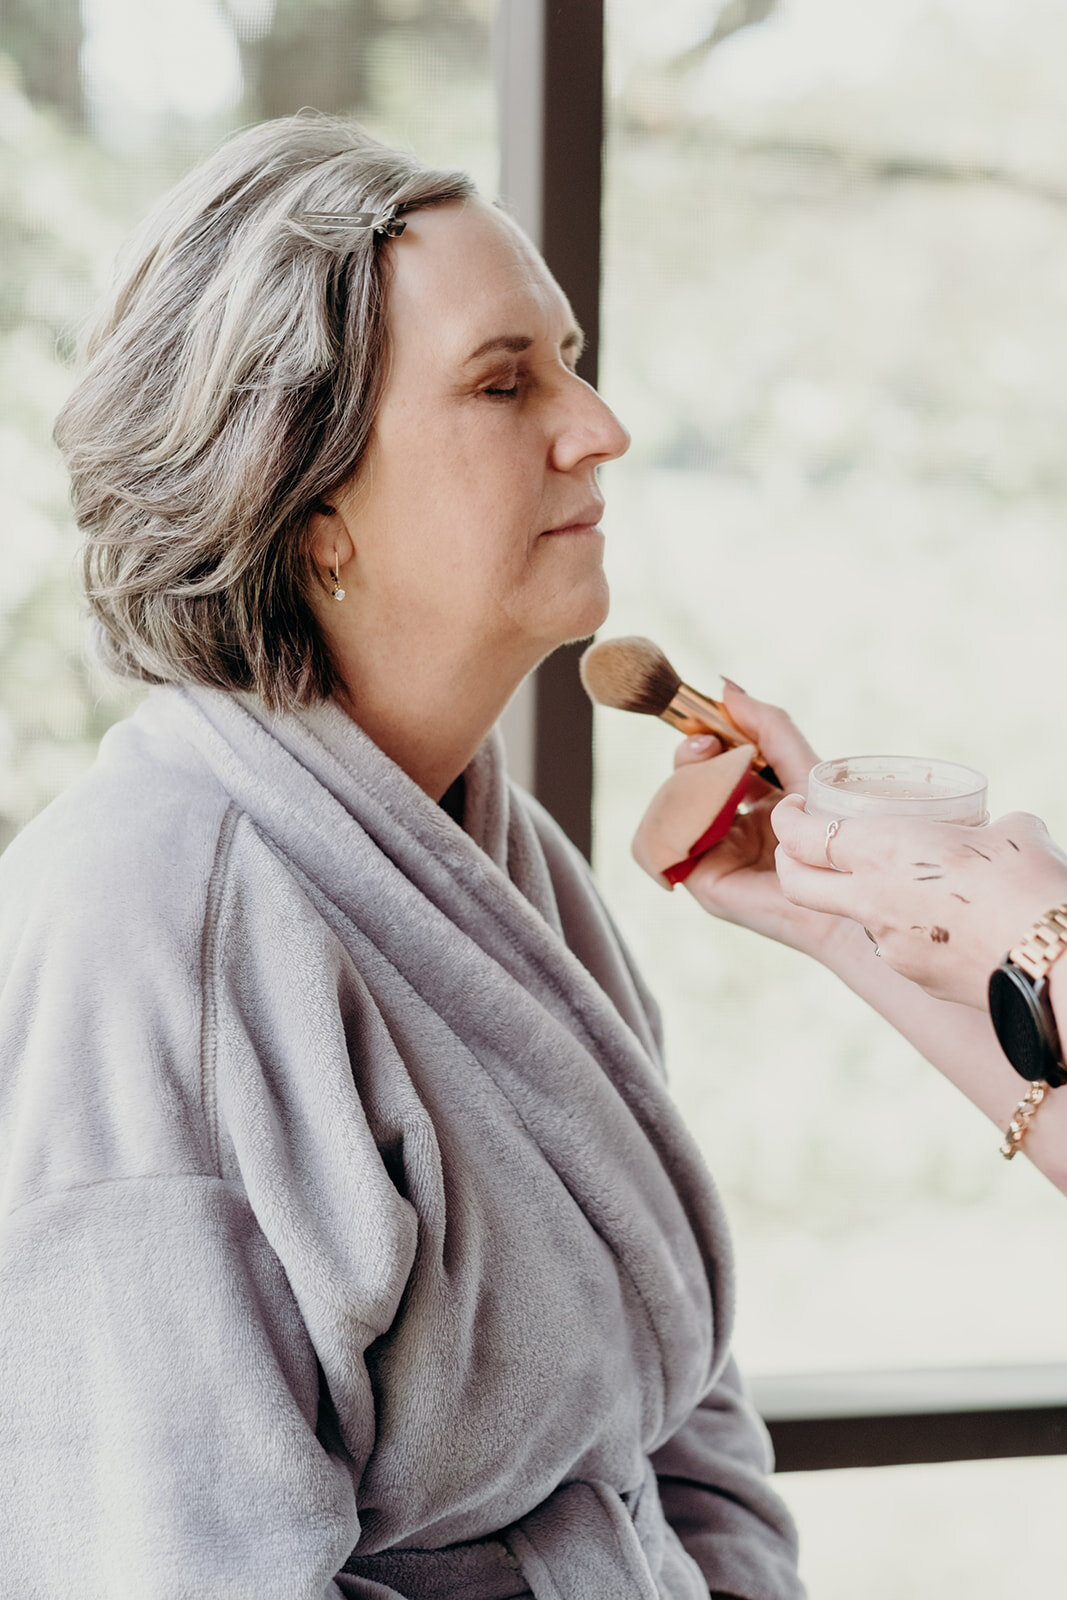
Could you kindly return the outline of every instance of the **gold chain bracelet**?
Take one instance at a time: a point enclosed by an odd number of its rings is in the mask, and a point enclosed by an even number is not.
[[[1011,1160],[1019,1150],[1028,1131],[1031,1121],[1049,1089],[1048,1083],[1042,1079],[1032,1083],[1025,1096],[1016,1105],[1012,1119],[1006,1131],[1004,1142],[1000,1147],[1000,1152],[1005,1159]]]

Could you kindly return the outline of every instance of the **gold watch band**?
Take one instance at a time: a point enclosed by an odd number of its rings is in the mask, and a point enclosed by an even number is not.
[[[1037,921],[1020,942],[1009,951],[1007,960],[1035,980],[1045,979],[1057,959],[1067,951],[1067,903],[1049,910]]]

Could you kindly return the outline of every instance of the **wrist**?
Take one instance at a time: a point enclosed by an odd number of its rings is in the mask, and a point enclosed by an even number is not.
[[[1029,936],[1035,926],[1051,909],[1067,903],[1067,872],[1050,873],[1043,871],[1025,884],[1021,885],[1011,900],[1006,900],[997,925],[997,933],[1000,947],[997,960],[1003,959],[1006,950],[1014,948]]]
[[[1056,993],[1062,996],[1061,979],[1057,973],[1067,952],[1067,904],[1048,909],[1013,947],[991,977],[988,992],[992,1025],[1002,1048],[1018,1074],[1030,1084],[1024,1097],[1017,1103],[1000,1152],[1010,1161],[1022,1146],[1035,1115],[1049,1091],[1067,1083],[1063,1049],[1053,997],[1053,980],[1056,976]]]
[[[1053,964],[1048,976],[1048,996],[1060,1042],[1061,1058],[1067,1061],[1067,954]]]

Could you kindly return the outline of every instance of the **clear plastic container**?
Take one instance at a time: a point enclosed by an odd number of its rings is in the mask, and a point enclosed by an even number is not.
[[[938,759],[904,756],[874,755],[845,757],[820,763],[809,774],[806,810],[810,813],[835,818],[905,815],[923,819],[978,825],[988,822],[986,777],[975,769]]]

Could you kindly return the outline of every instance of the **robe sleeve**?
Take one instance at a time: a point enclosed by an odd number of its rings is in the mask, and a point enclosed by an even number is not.
[[[30,829],[5,857],[0,899],[0,945],[0,1596],[31,1600],[185,1600],[192,1595],[218,1600],[394,1600],[339,1575],[362,1534],[356,1499],[361,1460],[334,1443],[324,1405],[323,1363],[305,1312],[294,1262],[327,1292],[340,1274],[349,1288],[343,1340],[356,1421],[372,1439],[375,1414],[363,1352],[386,1325],[406,1275],[404,1207],[387,1182],[360,1114],[337,1004],[336,976],[321,970],[313,983],[278,957],[277,922],[296,920],[311,947],[315,919],[281,898],[273,880],[264,891],[274,911],[254,987],[246,963],[218,959],[230,948],[247,955],[221,915],[204,916],[205,887],[178,843],[136,863],[137,890],[110,860],[76,871],[80,834],[72,828],[66,857],[72,885],[51,909]],[[306,1241],[323,1237],[322,1207],[305,1180],[300,1095],[288,1106],[245,1022],[249,1017],[273,1037],[276,1010],[286,1015],[290,1074],[314,1103],[320,1050],[298,999],[328,1019],[336,1082],[347,1083],[348,1122],[329,1104],[320,1114],[338,1144],[361,1136],[369,1153],[357,1198],[372,1204],[393,1246],[386,1305],[350,1289],[376,1277],[363,1252],[333,1273]],[[249,1168],[210,1156],[207,1127],[224,1128],[226,1104],[250,1096],[240,1128]],[[154,881],[172,855],[190,881]],[[257,1211],[252,1180],[272,1198]],[[324,968],[321,924],[314,954]]]
[[[765,1428],[746,1399],[737,1369],[732,1358],[715,1384],[679,1430],[651,1458],[666,1519],[704,1575],[711,1593],[736,1600],[803,1600],[805,1590],[797,1576],[797,1535],[790,1514],[767,1480],[774,1461]]]
[[[360,1536],[351,1476],[315,1437],[319,1382],[316,1363],[276,1256],[266,1244],[239,1188],[214,1178],[161,1176],[87,1185],[26,1205],[7,1220],[0,1241],[0,1432],[3,1441],[4,1491],[0,1498],[0,1591],[7,1595],[163,1600],[196,1594],[219,1600],[338,1600],[343,1592],[333,1580]]]

